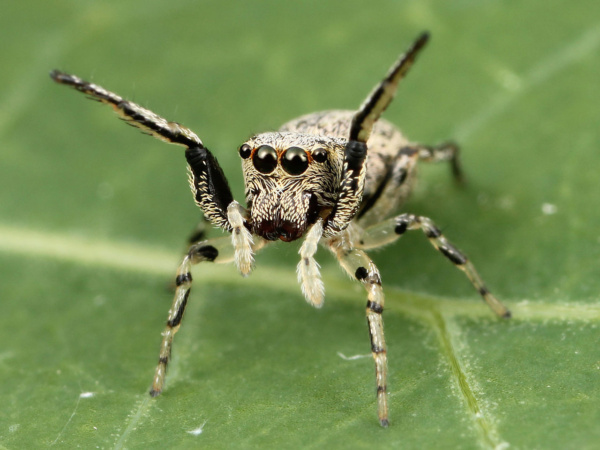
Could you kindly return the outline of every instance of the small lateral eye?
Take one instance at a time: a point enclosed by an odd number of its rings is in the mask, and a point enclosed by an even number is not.
[[[323,148],[318,148],[312,152],[312,156],[315,161],[319,163],[324,163],[327,159],[327,151]]]
[[[306,171],[309,163],[308,158],[306,151],[298,147],[291,147],[284,152],[282,159],[282,166],[285,171],[291,175],[299,175]]]
[[[276,168],[277,164],[277,155],[276,151],[271,146],[263,145],[256,151],[253,157],[253,163],[255,168],[260,172],[264,174],[270,173]]]
[[[249,157],[250,157],[252,151],[251,147],[247,144],[243,144],[239,149],[239,154],[242,159],[246,159]]]

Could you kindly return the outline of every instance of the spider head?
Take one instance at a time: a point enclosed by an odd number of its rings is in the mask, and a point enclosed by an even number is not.
[[[292,241],[301,237],[309,226],[313,224],[319,217],[325,217],[334,206],[336,189],[340,182],[345,143],[345,139],[286,132],[273,132],[256,135],[243,144],[239,149],[244,175],[246,200],[250,211],[252,232],[268,240]]]

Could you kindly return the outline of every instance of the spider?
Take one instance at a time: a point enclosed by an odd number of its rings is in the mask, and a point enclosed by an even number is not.
[[[189,171],[189,183],[196,203],[210,222],[232,235],[192,242],[177,271],[174,298],[162,336],[159,358],[150,392],[153,397],[162,393],[174,337],[180,327],[192,285],[191,267],[202,262],[228,263],[234,261],[243,277],[253,269],[254,254],[271,241],[293,241],[303,237],[297,274],[305,299],[319,309],[324,302],[324,287],[314,255],[320,243],[333,253],[345,271],[363,285],[367,292],[366,314],[372,354],[376,371],[376,392],[379,423],[384,427],[388,427],[387,360],[382,317],[384,297],[379,271],[365,251],[392,243],[409,230],[421,230],[435,249],[466,274],[475,289],[498,316],[509,319],[510,311],[492,295],[467,257],[444,237],[438,227],[427,217],[405,213],[391,217],[407,199],[414,185],[416,165],[420,161],[449,161],[456,181],[462,181],[458,145],[451,143],[429,146],[411,142],[393,125],[380,117],[395,96],[399,84],[430,37],[426,32],[421,34],[391,68],[383,80],[377,85],[357,111],[332,110],[305,115],[285,124],[276,132],[267,132],[254,135],[239,147],[245,185],[246,209],[234,200],[226,178],[217,160],[193,131],[177,123],[168,121],[156,114],[101,87],[60,71],[50,72],[53,81],[70,86],[96,100],[110,105],[128,123],[161,140],[184,147]]]

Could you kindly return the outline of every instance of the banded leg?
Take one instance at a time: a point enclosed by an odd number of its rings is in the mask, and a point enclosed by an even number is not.
[[[382,314],[384,307],[384,298],[379,271],[365,252],[359,249],[346,250],[341,247],[336,248],[330,247],[337,257],[341,265],[349,275],[361,282],[367,291],[368,299],[366,306],[366,314],[370,337],[372,354],[375,362],[376,376],[376,387],[378,407],[378,415],[381,426],[385,427],[389,426],[387,394],[387,354],[383,326]]]
[[[50,75],[55,82],[69,86],[87,95],[92,99],[111,106],[115,111],[125,122],[162,141],[187,147],[185,153],[189,168],[189,182],[196,204],[203,210],[205,218],[215,225],[226,231],[232,231],[227,215],[227,208],[233,200],[232,194],[223,171],[214,155],[205,147],[200,139],[193,131],[175,122],[169,121],[151,111],[125,99],[118,95],[100,86],[86,81],[76,76],[53,70]]]
[[[74,75],[68,74],[54,69],[49,75],[55,82],[69,86],[85,94],[91,99],[110,105],[119,115],[126,122],[163,141],[188,147],[203,147],[202,142],[198,136],[189,129],[175,122],[168,121],[155,113],[132,102],[125,100],[120,96],[98,85],[86,81]]]
[[[456,143],[449,141],[436,146],[416,145],[415,147],[418,152],[419,159],[428,162],[434,162],[449,161],[451,166],[451,171],[456,182],[463,185],[465,181],[464,175],[460,161],[460,148]]]
[[[174,336],[179,329],[187,303],[192,283],[191,266],[203,262],[227,263],[233,261],[235,257],[235,253],[230,236],[226,236],[197,243],[191,246],[178,269],[175,281],[176,287],[174,298],[168,317],[165,329],[162,334],[163,339],[161,344],[158,364],[154,376],[150,395],[154,397],[162,392],[168,364],[170,360]],[[262,245],[264,241],[261,240],[254,250],[258,250]]]
[[[392,101],[396,93],[399,82],[405,76],[415,60],[418,54],[426,44],[429,38],[429,34],[425,31],[416,39],[406,53],[403,54],[390,69],[385,78],[377,85],[364,102],[353,118],[349,135],[349,140],[366,143],[372,131],[374,125]]]
[[[422,33],[414,42],[408,50],[392,67],[384,79],[377,85],[354,115],[351,122],[348,139],[344,153],[342,180],[338,188],[337,202],[326,221],[323,236],[330,237],[345,229],[357,213],[361,203],[365,180],[367,151],[367,142],[373,130],[374,125],[392,101],[396,93],[399,82],[405,76],[415,60],[417,55],[427,42],[429,37],[429,33]]]
[[[420,229],[429,240],[433,247],[464,272],[472,284],[492,310],[499,316],[505,318],[511,318],[511,312],[489,292],[474,266],[464,254],[444,237],[439,229],[429,218],[410,214],[403,214],[366,229],[360,241],[359,248],[368,249],[379,247],[393,242],[407,231]]]

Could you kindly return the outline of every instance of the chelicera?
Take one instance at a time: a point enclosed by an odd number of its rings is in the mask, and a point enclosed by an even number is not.
[[[430,147],[410,141],[393,125],[380,117],[395,95],[400,82],[429,38],[424,32],[398,60],[357,111],[330,110],[306,115],[286,123],[277,131],[257,134],[242,144],[239,149],[245,185],[246,208],[234,200],[226,178],[217,160],[195,133],[107,90],[73,75],[55,71],[50,74],[56,82],[70,86],[103,103],[109,104],[127,122],[164,141],[183,146],[189,169],[190,186],[195,200],[207,220],[231,235],[206,240],[196,235],[177,272],[175,297],[169,313],[150,395],[155,396],[162,392],[174,336],[180,327],[192,285],[191,266],[203,262],[234,263],[244,277],[250,273],[254,263],[254,254],[269,242],[279,240],[288,242],[303,238],[297,270],[299,282],[306,300],[315,307],[322,307],[325,290],[314,255],[321,244],[333,253],[345,271],[365,287],[367,294],[366,313],[372,354],[375,362],[378,417],[382,426],[388,426],[387,358],[383,327],[384,296],[379,271],[365,251],[392,243],[409,230],[421,230],[436,250],[464,272],[482,298],[499,317],[509,318],[510,311],[492,295],[467,257],[444,237],[440,230],[429,218],[406,213],[395,215],[409,195],[414,184],[416,166],[419,161],[449,161],[454,177],[462,181],[458,148],[453,142]]]

